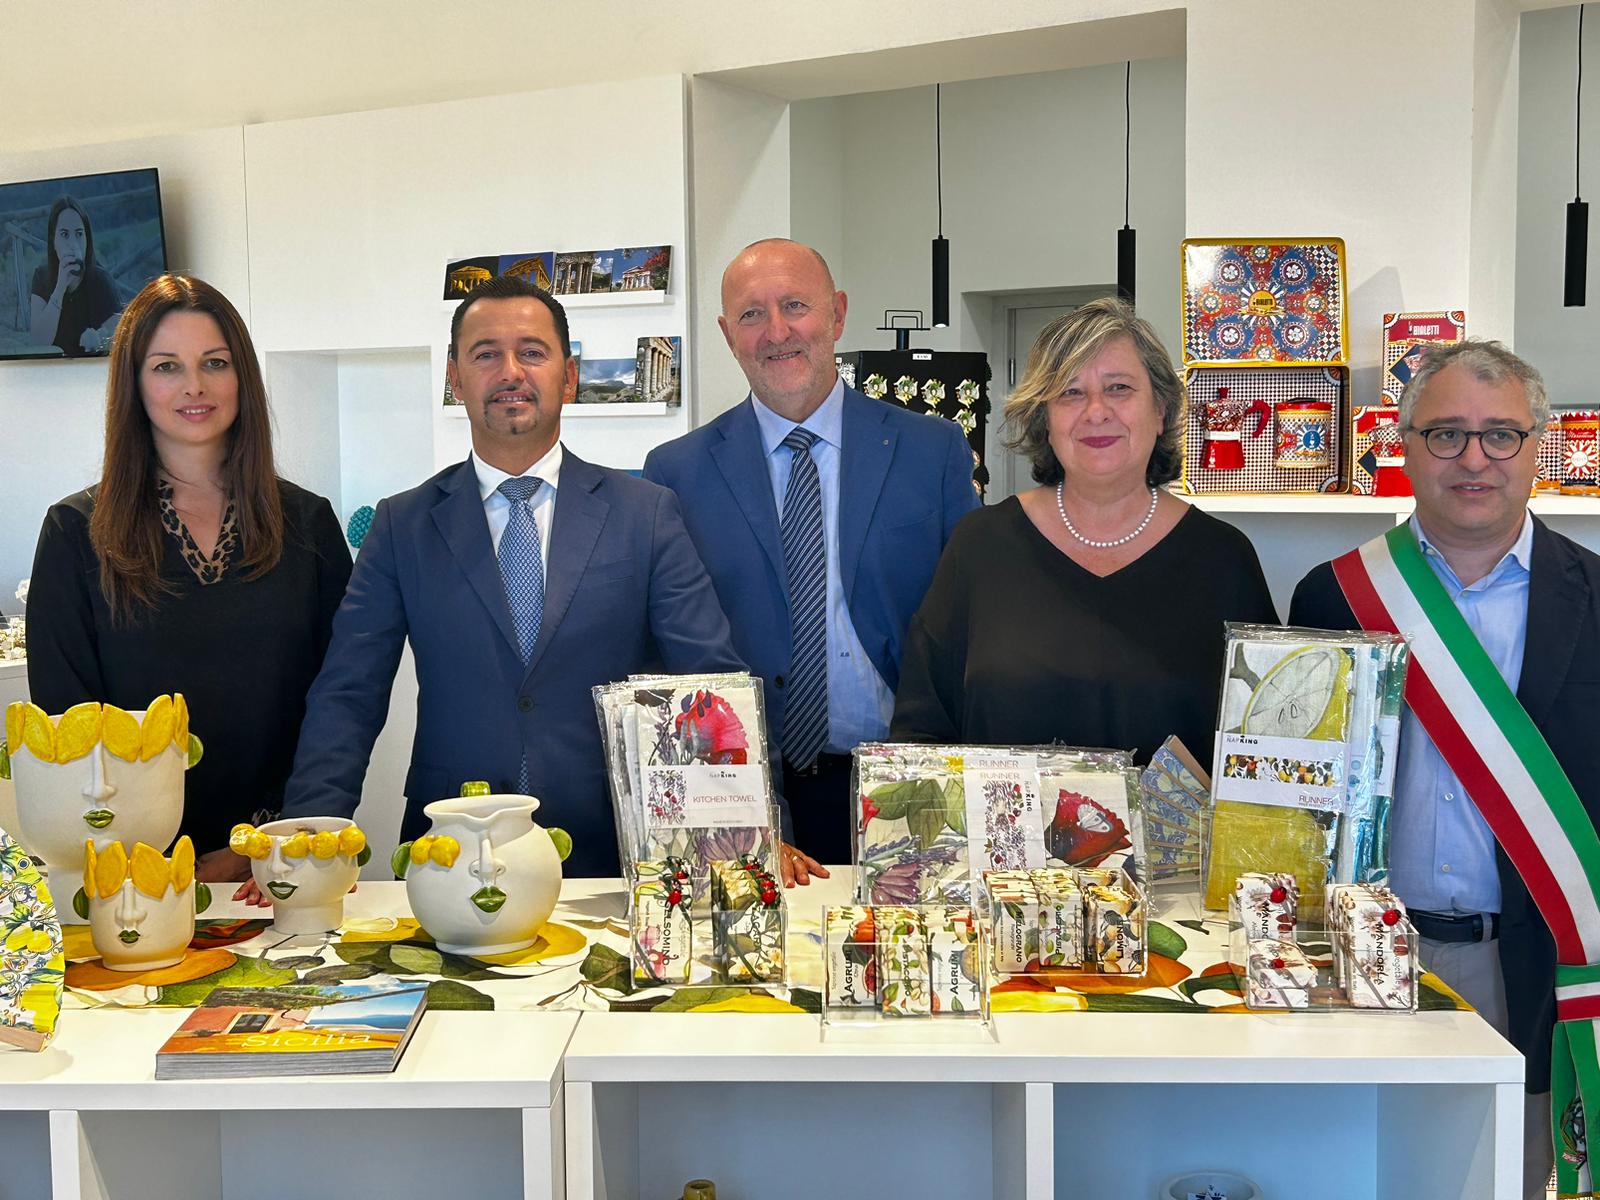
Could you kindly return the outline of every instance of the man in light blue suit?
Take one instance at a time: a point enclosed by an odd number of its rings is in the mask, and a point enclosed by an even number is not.
[[[794,824],[794,845],[785,853],[785,879],[805,883],[821,862],[851,861],[850,750],[887,734],[906,629],[923,597],[954,524],[976,506],[972,453],[956,425],[885,404],[844,385],[834,365],[834,347],[844,328],[847,302],[818,251],[785,239],[755,242],[734,259],[723,276],[721,328],[752,389],[745,401],[707,425],[654,450],[645,461],[645,477],[673,488],[733,630],[734,648],[765,681],[769,725],[784,754],[784,792]]]
[[[560,445],[560,410],[576,393],[576,373],[564,310],[550,295],[511,277],[480,285],[455,311],[447,376],[469,417],[473,450],[467,461],[380,503],[335,620],[330,648],[311,693],[283,815],[353,814],[372,748],[386,717],[392,683],[405,640],[412,644],[419,686],[417,729],[407,781],[402,840],[426,831],[423,804],[456,794],[465,780],[487,780],[496,791],[528,792],[540,798],[539,822],[567,829],[574,842],[567,875],[617,875],[616,836],[591,688],[655,666],[675,672],[743,669],[712,585],[685,529],[674,493],[623,472],[586,463]]]

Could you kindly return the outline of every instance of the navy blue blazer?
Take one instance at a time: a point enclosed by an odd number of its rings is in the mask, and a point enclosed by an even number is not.
[[[732,647],[728,624],[670,491],[622,472],[589,464],[566,450],[551,531],[545,608],[531,665],[523,665],[472,462],[452,466],[415,488],[380,502],[333,624],[332,641],[309,698],[283,815],[354,814],[373,745],[386,719],[394,675],[407,637],[412,644],[419,687],[417,727],[408,777],[402,840],[426,832],[425,803],[453,796],[467,780],[486,780],[498,791],[514,791],[523,754],[527,756],[531,793],[541,799],[537,820],[570,831],[575,846],[565,869],[569,876],[618,874],[616,835],[591,687],[659,667],[672,672],[745,669]]]
[[[973,455],[961,430],[951,422],[899,408],[847,387],[844,395],[838,514],[839,572],[855,632],[891,694],[896,689],[907,627],[926,593],[945,544],[959,519],[979,505],[972,481]],[[785,681],[793,652],[778,511],[751,397],[744,402],[706,425],[653,450],[645,461],[644,476],[677,492],[688,528],[731,623],[735,650],[764,681],[769,724],[774,740],[781,742]]]

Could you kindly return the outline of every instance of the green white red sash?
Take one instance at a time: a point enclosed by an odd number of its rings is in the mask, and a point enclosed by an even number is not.
[[[1471,797],[1522,878],[1553,935],[1557,952],[1557,1015],[1552,1058],[1552,1121],[1561,1196],[1592,1196],[1582,1132],[1582,1107],[1600,1113],[1600,1060],[1596,1047],[1596,1022],[1600,1020],[1600,837],[1559,762],[1436,576],[1407,523],[1333,561],[1335,576],[1361,627],[1398,633],[1409,641],[1411,654],[1405,689],[1406,702]]]

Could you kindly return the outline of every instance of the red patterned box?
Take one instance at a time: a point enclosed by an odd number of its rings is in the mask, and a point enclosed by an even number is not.
[[[1228,368],[1193,368],[1186,373],[1187,406],[1183,482],[1188,493],[1269,493],[1344,492],[1349,486],[1348,427],[1348,371],[1344,368],[1289,367],[1265,371],[1254,365]],[[1278,466],[1280,436],[1290,433],[1291,421],[1281,420],[1279,414],[1327,404],[1326,466],[1289,468]],[[1227,392],[1227,403],[1247,413],[1233,440],[1241,447],[1244,466],[1238,469],[1213,469],[1206,466],[1207,412],[1224,388]],[[1231,419],[1220,423],[1232,434],[1235,424]]]
[[[1410,353],[1420,346],[1454,344],[1466,337],[1466,321],[1464,309],[1444,311],[1409,313],[1386,313],[1383,319],[1383,367],[1381,377],[1382,403],[1396,406],[1416,364]]]

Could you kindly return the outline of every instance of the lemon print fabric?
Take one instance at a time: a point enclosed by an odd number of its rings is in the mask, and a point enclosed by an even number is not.
[[[0,1042],[33,1051],[43,1050],[54,1037],[62,1003],[65,969],[62,931],[47,884],[18,843],[0,829],[0,978],[8,982],[0,992]]]
[[[191,755],[188,704],[181,694],[161,695],[151,701],[142,721],[131,713],[112,704],[89,702],[76,705],[54,719],[37,705],[24,701],[13,702],[6,709],[5,734],[6,757],[12,759],[24,750],[42,763],[67,764],[86,757],[98,745],[124,762],[150,762],[171,745],[186,757]]]

